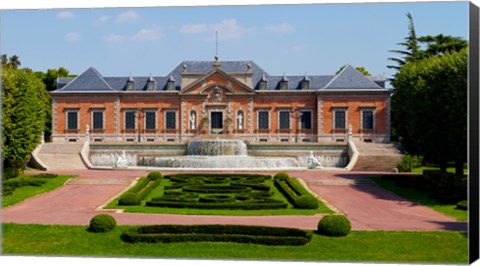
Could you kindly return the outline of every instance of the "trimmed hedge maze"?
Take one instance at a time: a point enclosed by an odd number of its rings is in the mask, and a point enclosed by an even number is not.
[[[265,181],[271,180],[271,176],[267,175],[229,174],[177,174],[175,175],[168,175],[164,177],[172,182],[170,185],[164,187],[164,195],[159,197],[155,197],[146,202],[146,206],[157,207],[186,208],[209,209],[240,209],[247,210],[270,209],[278,209],[287,208],[288,204],[282,201],[271,198],[273,195],[271,188]]]
[[[118,205],[140,205],[142,200],[145,199],[150,192],[159,185],[162,179],[162,175],[157,172],[152,172],[146,177],[139,179],[137,183],[131,188],[124,193],[122,195],[119,200]]]
[[[134,186],[121,195],[118,201],[118,205],[129,206],[139,206],[181,209],[216,210],[269,210],[292,209],[308,209],[315,210],[319,208],[318,200],[314,197],[295,179],[284,173],[279,173],[274,178],[269,175],[247,174],[202,174],[192,173],[167,175],[163,176],[157,172],[152,172],[146,177],[140,178]]]
[[[154,243],[160,242],[165,243],[191,241],[237,242],[240,243],[247,243],[269,245],[304,245],[311,241],[312,233],[298,229],[277,227],[259,226],[227,225],[154,225],[152,226],[143,226],[127,230],[122,233],[121,238],[124,242],[135,243],[141,242]]]
[[[294,207],[301,209],[318,209],[318,203],[317,199],[312,196],[297,180],[291,178],[285,173],[277,173],[274,178],[275,184],[277,187],[284,195]]]

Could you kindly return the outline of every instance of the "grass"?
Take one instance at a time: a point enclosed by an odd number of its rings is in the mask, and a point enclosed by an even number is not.
[[[240,210],[218,209],[205,209],[183,208],[152,207],[145,206],[145,202],[154,197],[158,197],[163,195],[163,187],[173,183],[169,180],[164,178],[158,187],[153,190],[142,202],[140,206],[122,206],[118,205],[118,197],[104,207],[106,209],[122,209],[126,212],[141,213],[151,213],[174,214],[206,215],[217,215],[240,216],[256,216],[279,215],[314,215],[320,213],[335,213],[327,207],[323,202],[319,201],[319,207],[313,210],[303,209],[295,209],[274,185],[272,180],[265,181],[264,184],[269,185],[274,193],[272,197],[274,199],[281,200],[289,204],[288,205],[287,209],[273,209],[251,210]]]
[[[16,188],[12,195],[7,195],[2,197],[2,204],[3,208],[16,204],[25,200],[46,192],[53,190],[64,185],[64,183],[69,179],[74,177],[72,176],[58,176],[54,178],[36,178],[34,179],[44,180],[47,182],[39,187],[31,186],[27,186]],[[35,178],[28,175],[24,175],[8,180],[12,180],[28,178]]]
[[[160,243],[152,244],[145,243],[133,244],[123,242],[119,239],[122,231],[133,227],[129,226],[119,226],[114,231],[107,233],[90,233],[86,231],[87,226],[37,225],[3,224],[3,255],[26,255],[128,257],[215,259],[240,259],[298,261],[351,261],[379,262],[467,263],[467,234],[456,232],[420,232],[352,231],[348,236],[336,238],[322,236],[314,234],[312,241],[304,246],[270,246],[250,244],[205,242]]]
[[[456,204],[444,204],[440,203],[421,192],[417,190],[411,188],[407,189],[401,188],[395,185],[392,181],[383,179],[377,176],[371,178],[375,183],[381,187],[390,191],[404,198],[418,203],[426,206],[446,215],[454,218],[459,221],[467,221],[468,217],[468,211],[456,209]]]

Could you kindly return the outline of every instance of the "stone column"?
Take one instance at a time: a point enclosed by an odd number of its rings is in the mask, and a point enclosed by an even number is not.
[[[317,143],[319,140],[320,142],[321,136],[323,133],[323,102],[322,98],[318,95],[317,96]]]

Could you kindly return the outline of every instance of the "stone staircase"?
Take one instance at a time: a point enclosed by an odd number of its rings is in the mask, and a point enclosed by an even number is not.
[[[39,152],[37,156],[45,165],[46,163],[47,170],[68,170],[87,169],[80,156],[80,152],[84,144],[74,143],[44,143]]]
[[[403,156],[399,149],[396,148],[394,144],[372,143],[367,143],[359,141],[355,141],[355,144],[359,152],[359,156],[357,162],[351,171],[361,171],[384,172],[394,172],[397,167],[397,164],[401,161]]]

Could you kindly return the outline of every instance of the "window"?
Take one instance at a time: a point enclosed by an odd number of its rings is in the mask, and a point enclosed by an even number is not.
[[[168,111],[165,113],[166,121],[166,129],[176,129],[176,112],[174,111]]]
[[[259,111],[258,114],[258,129],[269,129],[269,112],[267,111]]]
[[[301,129],[312,129],[312,112],[310,111],[303,111],[301,117],[301,122],[300,120],[301,125]]]
[[[309,80],[305,79],[301,82],[301,89],[304,90],[308,90],[309,88],[309,82],[310,84]]]
[[[267,81],[260,81],[259,86],[259,90],[266,90],[267,88]]]
[[[171,81],[168,81],[167,85],[167,89],[168,91],[172,91],[175,90],[175,81],[173,80],[169,80]]]
[[[102,129],[104,128],[103,115],[103,111],[92,111],[92,121],[93,129],[96,130]]]
[[[335,110],[334,113],[334,128],[337,129],[345,129],[346,127],[346,111],[344,110]]]
[[[282,80],[280,83],[280,90],[287,90],[288,88],[288,81],[286,80]]]
[[[373,110],[362,110],[362,128],[365,129],[373,129],[374,127],[374,119]]]
[[[155,89],[155,81],[153,80],[149,80],[147,83],[147,91],[154,91]]]
[[[280,111],[279,114],[279,129],[290,129],[290,112],[288,111]]]
[[[145,129],[156,129],[156,112],[154,111],[145,111]]]
[[[70,130],[77,130],[78,128],[78,111],[68,111],[67,114],[67,129]]]
[[[126,111],[125,114],[125,129],[135,129],[135,118],[136,112],[134,111]]]

